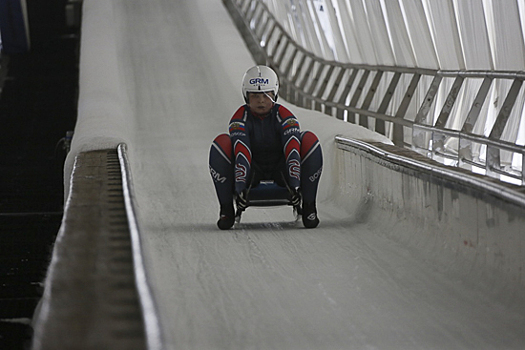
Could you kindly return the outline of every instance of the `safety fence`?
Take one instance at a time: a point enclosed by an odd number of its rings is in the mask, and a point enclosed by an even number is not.
[[[222,0],[245,40],[256,62],[270,66],[279,74],[281,86],[280,96],[297,106],[317,110],[345,121],[358,124],[387,136],[398,146],[411,148],[435,160],[522,185],[525,181],[523,166],[525,162],[525,147],[517,143],[520,122],[522,115],[524,92],[522,88],[525,73],[505,71],[451,71],[388,66],[357,65],[325,60],[314,55],[298,45],[260,0]],[[485,126],[492,123],[491,129]]]

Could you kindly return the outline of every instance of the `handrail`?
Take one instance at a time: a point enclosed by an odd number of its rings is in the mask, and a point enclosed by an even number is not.
[[[345,150],[357,149],[366,151],[368,153],[395,164],[401,164],[405,167],[411,167],[416,168],[420,171],[424,171],[433,174],[437,177],[448,179],[452,182],[462,183],[477,189],[509,203],[512,203],[521,208],[525,208],[525,192],[516,190],[513,185],[491,181],[484,177],[480,177],[458,172],[452,171],[447,167],[433,165],[431,161],[427,162],[405,156],[401,154],[396,154],[369,143],[347,138],[341,135],[338,135],[334,138],[338,148]]]
[[[504,175],[515,179],[521,184],[525,184],[525,173],[522,168],[525,161],[525,147],[502,139],[504,129],[511,119],[511,113],[521,113],[516,101],[525,79],[525,71],[444,70],[391,66],[374,66],[363,64],[350,64],[326,60],[312,54],[295,42],[261,0],[223,0],[257,63],[269,65],[279,74],[281,85],[280,95],[289,102],[301,107],[314,109],[347,121],[361,125],[387,136],[398,146],[411,148],[438,160],[448,159],[456,166],[480,170],[493,177]],[[510,81],[511,85],[498,112],[492,131],[488,136],[474,132],[473,127],[482,116],[483,107],[487,105],[489,92],[496,87],[496,81]],[[476,96],[468,107],[468,114],[459,128],[451,130],[448,124],[467,81],[478,83]],[[521,167],[512,166],[513,157],[521,157]],[[442,106],[438,106],[438,97],[443,97]],[[475,150],[482,149],[479,156]]]

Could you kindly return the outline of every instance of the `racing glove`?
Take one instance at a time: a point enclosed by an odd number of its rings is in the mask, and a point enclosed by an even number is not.
[[[299,188],[294,188],[296,189],[291,189],[291,204],[295,207],[300,206],[301,202],[301,193]]]
[[[236,204],[238,210],[244,211],[248,206],[247,190],[244,190],[238,194],[237,193]]]

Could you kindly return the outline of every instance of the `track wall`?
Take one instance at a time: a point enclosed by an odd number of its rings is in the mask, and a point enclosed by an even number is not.
[[[413,152],[382,144],[368,144],[351,141],[339,144],[335,161],[340,176],[334,192],[336,199],[356,220],[376,228],[378,232],[415,249],[430,263],[437,263],[446,270],[460,274],[461,278],[475,280],[484,279],[499,289],[518,284],[524,285],[525,237],[525,214],[523,188],[500,183],[465,172],[458,172],[456,168],[449,168]]]

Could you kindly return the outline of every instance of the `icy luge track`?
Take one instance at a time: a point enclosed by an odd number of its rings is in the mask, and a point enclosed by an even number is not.
[[[142,269],[136,265],[141,263],[139,244],[132,236],[136,226],[133,215],[125,146],[121,145],[117,150],[100,150],[80,153],[76,159],[71,183],[70,194],[66,204],[65,214],[54,251],[42,303],[36,318],[34,342],[34,349],[80,348],[143,349],[159,348],[155,330],[155,318],[152,314],[152,303],[145,285]]]

